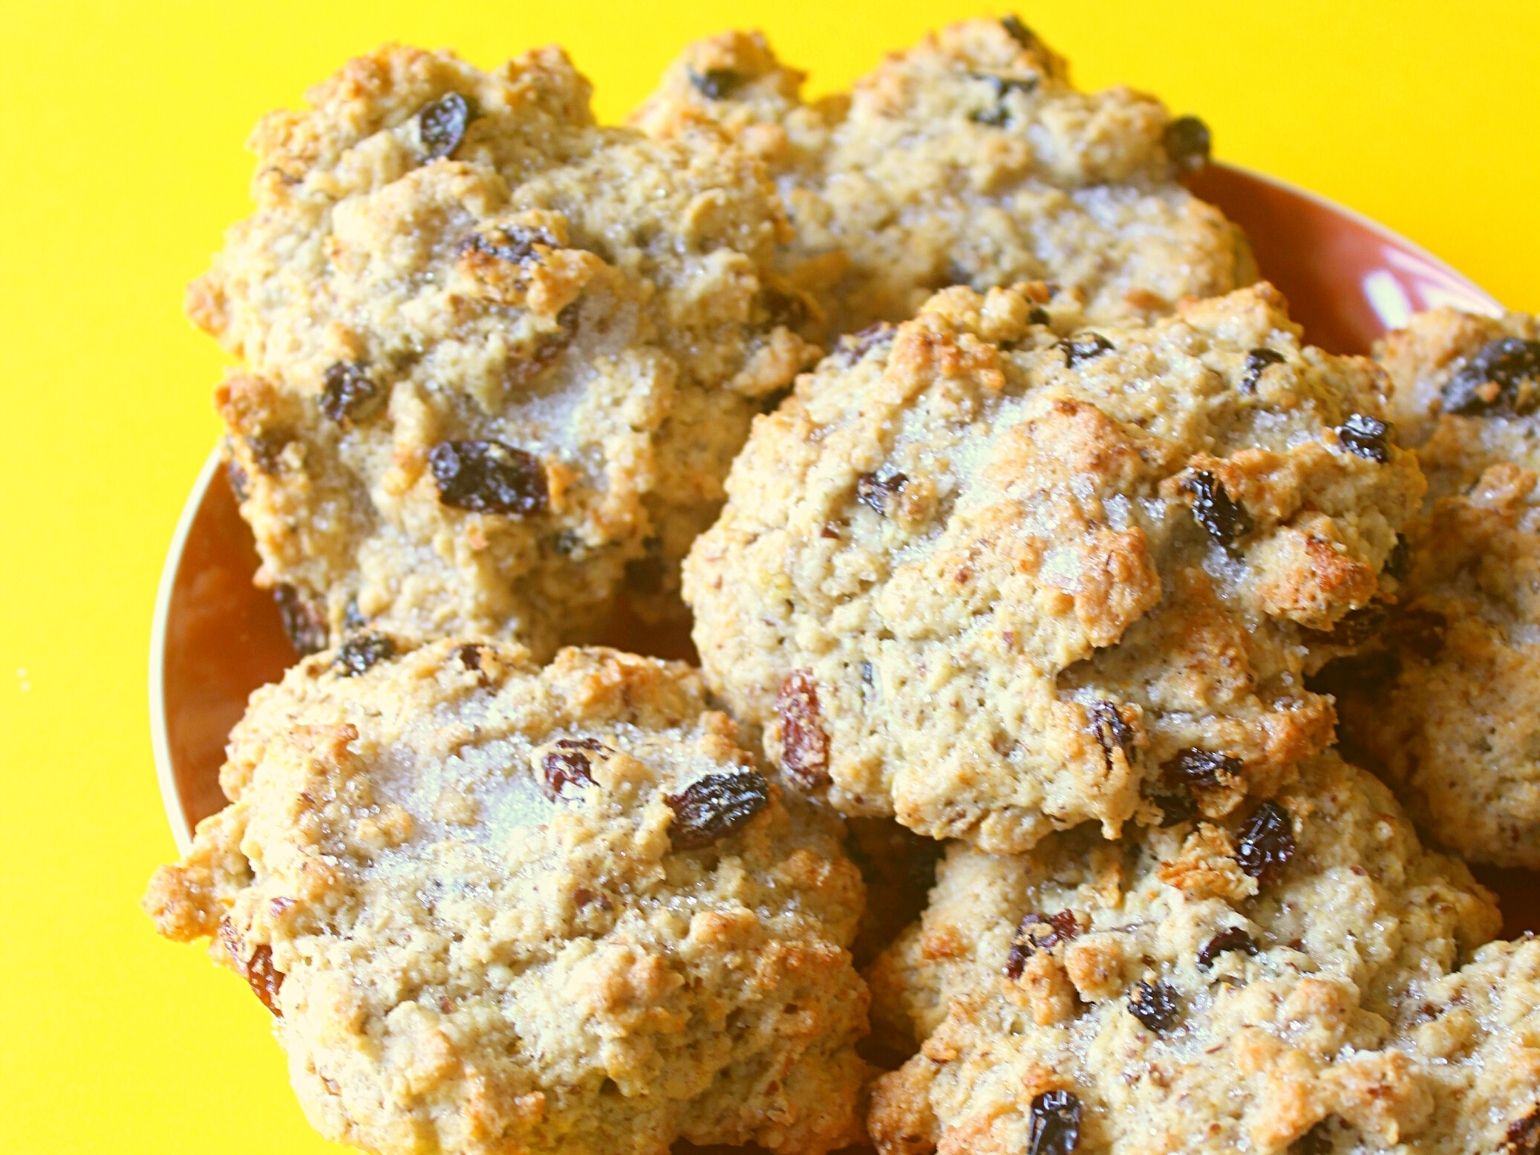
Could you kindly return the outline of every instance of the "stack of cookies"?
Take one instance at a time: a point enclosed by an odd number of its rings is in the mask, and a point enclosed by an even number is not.
[[[814,1154],[869,1142],[883,1153],[1540,1152],[1540,940],[1500,941],[1496,904],[1459,859],[1540,868],[1540,322],[1433,312],[1386,339],[1373,361],[1309,347],[1233,225],[1179,183],[1209,156],[1205,126],[1125,88],[1088,95],[1022,21],[1009,17],[948,27],[835,96],[812,103],[759,35],[729,34],[689,47],[626,129],[594,124],[586,81],[553,49],[481,73],[450,56],[393,47],[357,61],[257,129],[256,208],[190,295],[191,314],[241,362],[219,391],[230,478],[301,660],[252,699],[220,775],[230,806],[201,824],[185,861],[157,873],[145,903],[164,935],[211,942],[272,1012],[304,1110],[322,1134],[378,1153],[664,1152],[678,1140]],[[691,629],[700,668],[600,647],[618,615]]]

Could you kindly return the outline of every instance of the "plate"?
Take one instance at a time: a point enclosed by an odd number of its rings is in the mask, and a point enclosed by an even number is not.
[[[151,729],[161,793],[178,849],[187,850],[195,824],[224,805],[217,778],[227,736],[254,689],[278,678],[295,659],[271,596],[251,584],[259,559],[214,450],[201,470],[180,518],[162,576],[153,623],[150,668]],[[1414,245],[1362,216],[1272,179],[1229,166],[1213,165],[1192,179],[1194,192],[1215,204],[1249,233],[1262,273],[1284,292],[1309,341],[1337,353],[1363,353],[1385,331],[1403,324],[1413,312],[1445,304],[1477,312],[1500,312],[1497,302],[1464,277]],[[1540,877],[1531,872],[1485,872],[1480,876],[1501,893],[1509,933],[1540,928]],[[689,645],[677,637],[648,636],[632,623],[618,623],[609,642],[669,657],[685,656]]]

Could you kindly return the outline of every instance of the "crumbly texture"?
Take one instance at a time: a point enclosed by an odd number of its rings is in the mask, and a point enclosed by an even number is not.
[[[765,159],[777,179],[797,232],[781,267],[821,305],[822,334],[855,331],[875,321],[906,319],[937,289],[964,283],[980,290],[1021,280],[1050,279],[1084,292],[1089,314],[1099,320],[1163,315],[1184,297],[1219,295],[1256,278],[1253,260],[1237,228],[1178,184],[1180,171],[1207,162],[1208,132],[1189,118],[1176,123],[1159,101],[1122,87],[1088,95],[1071,86],[1063,61],[1018,21],[975,20],[946,27],[907,51],[890,55],[848,93],[808,104],[799,97],[803,74],[779,63],[759,33],[730,32],[691,45],[634,119],[655,136],[667,138],[710,121]]]
[[[1540,939],[1483,946],[1500,926],[1496,906],[1458,861],[1421,848],[1409,820],[1379,781],[1330,754],[1314,759],[1275,801],[1293,849],[1260,876],[1246,869],[1246,822],[1187,821],[1106,844],[1091,829],[1062,835],[1022,857],[992,857],[960,843],[950,847],[925,916],[873,970],[874,1012],[889,1028],[925,1039],[920,1054],[876,1084],[870,1127],[883,1155],[994,1153],[1400,1152],[1430,1155],[1532,1151],[1532,1143],[1504,1144],[1540,1121]],[[1044,1122],[1032,1143],[1034,1100],[1067,1091],[1078,1114],[1078,1143]]]
[[[439,642],[402,656],[351,649],[306,658],[278,686],[261,689],[233,735],[221,780],[234,803],[200,825],[188,856],[153,879],[145,903],[162,934],[183,941],[211,935],[213,956],[242,973],[273,1010],[296,1090],[311,1121],[325,1136],[381,1153],[666,1152],[674,1139],[816,1153],[845,1145],[859,1132],[858,1094],[864,1069],[853,1048],[865,1029],[867,995],[847,953],[862,903],[860,876],[840,851],[838,824],[766,784],[726,716],[708,709],[698,676],[686,667],[600,649],[564,650],[542,671],[517,647]]]
[[[233,479],[263,560],[258,582],[275,588],[300,649],[309,651],[365,625],[420,639],[462,633],[519,640],[546,657],[563,641],[590,639],[624,583],[666,605],[685,549],[721,504],[721,481],[760,403],[817,353],[776,319],[787,300],[768,268],[786,222],[760,163],[707,126],[662,142],[593,123],[588,85],[558,50],[548,48],[483,73],[448,55],[395,47],[353,61],[309,94],[310,109],[270,114],[254,132],[256,214],[230,231],[226,248],[189,292],[189,314],[244,364],[218,391]]]
[[[1332,741],[1332,706],[1304,687],[1305,632],[1326,630],[1376,594],[1379,573],[1424,490],[1413,456],[1387,441],[1375,458],[1351,451],[1338,432],[1353,416],[1380,413],[1381,374],[1367,359],[1335,357],[1303,345],[1276,291],[1264,286],[1185,306],[1173,320],[1090,330],[1070,294],[1028,285],[981,295],[960,287],[937,294],[914,321],[843,343],[774,414],[760,419],[728,480],[729,500],[718,523],[695,543],[684,570],[705,676],[739,718],[764,727],[766,752],[791,781],[848,814],[892,814],[911,830],[1003,851],[1021,851],[1053,831],[1095,819],[1112,838],[1130,821],[1159,821],[1175,785],[1199,776],[1202,812],[1218,817],[1288,781],[1299,761]]]
[[[1409,536],[1407,569],[1394,607],[1371,622],[1379,650],[1335,678],[1347,741],[1393,783],[1427,835],[1473,861],[1540,869],[1540,467],[1540,321],[1528,316],[1476,317],[1444,309],[1424,314],[1383,342],[1377,353],[1394,379],[1392,412],[1429,478],[1431,501]],[[1483,349],[1507,339],[1517,369],[1485,383],[1477,359]]]

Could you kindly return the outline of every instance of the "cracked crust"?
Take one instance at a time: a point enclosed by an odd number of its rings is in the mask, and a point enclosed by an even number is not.
[[[847,953],[862,904],[859,875],[840,850],[838,825],[764,784],[726,716],[707,709],[700,679],[685,667],[603,650],[564,650],[542,671],[517,647],[439,642],[345,677],[328,653],[301,661],[279,686],[262,689],[233,735],[222,781],[234,803],[201,825],[187,859],[156,874],[145,902],[161,933],[180,940],[213,936],[212,954],[244,975],[273,1010],[298,1095],[323,1135],[377,1152],[665,1152],[676,1138],[801,1153],[841,1147],[859,1132],[857,1098],[864,1069],[853,1048],[865,1028],[867,995]],[[712,809],[700,793],[716,774],[748,801],[705,842],[685,815]]]
[[[1447,413],[1442,400],[1484,346],[1506,337],[1534,343],[1536,365],[1527,389],[1540,389],[1540,321],[1528,316],[1478,317],[1444,309],[1417,316],[1406,330],[1389,335],[1377,352],[1395,381],[1392,409],[1429,478],[1431,499],[1409,536],[1409,563],[1396,603],[1377,632],[1380,649],[1337,678],[1346,740],[1393,783],[1427,835],[1475,862],[1540,869],[1540,502],[1536,490],[1540,459],[1540,418],[1534,411]]]
[[[766,752],[790,780],[848,814],[892,814],[916,832],[1011,852],[1089,819],[1115,837],[1126,823],[1155,821],[1185,757],[1215,759],[1198,805],[1215,817],[1285,784],[1299,761],[1332,741],[1331,703],[1303,687],[1306,631],[1325,630],[1376,593],[1379,573],[1424,489],[1412,455],[1387,444],[1382,461],[1350,451],[1337,432],[1351,414],[1379,413],[1381,374],[1365,359],[1334,357],[1302,344],[1278,294],[1267,285],[1184,307],[1174,320],[1090,331],[1070,294],[1022,285],[981,296],[961,287],[937,295],[914,321],[844,341],[773,415],[760,419],[728,482],[729,504],[687,558],[684,581],[706,678],[740,719],[764,727]],[[1278,357],[1254,373],[1257,348]]]
[[[760,163],[707,126],[662,142],[593,124],[587,83],[557,49],[544,49],[482,73],[449,55],[393,46],[354,61],[310,92],[310,109],[270,114],[254,132],[256,215],[231,229],[225,249],[189,292],[189,314],[244,363],[217,392],[235,487],[263,558],[259,581],[278,590],[301,649],[313,649],[366,624],[418,639],[462,632],[521,641],[545,658],[563,641],[589,639],[628,578],[648,602],[668,605],[683,552],[721,504],[721,480],[763,397],[786,384],[817,352],[778,320],[793,299],[767,268],[786,222]],[[517,467],[504,503],[446,498],[435,453],[445,443],[500,441]]]
[[[783,269],[822,305],[825,336],[910,316],[933,291],[958,283],[984,289],[1021,280],[1050,279],[1085,294],[1088,314],[1098,320],[1159,316],[1184,298],[1221,294],[1256,279],[1245,240],[1218,210],[1192,197],[1176,181],[1183,164],[1207,161],[1178,144],[1182,130],[1157,100],[1121,87],[1089,95],[1070,85],[1064,62],[1017,21],[974,20],[945,27],[908,51],[892,54],[848,93],[809,103],[799,96],[803,74],[780,63],[759,33],[728,32],[689,46],[633,119],[663,139],[711,121],[761,157],[776,177],[797,234],[783,254]]]
[[[1540,1106],[1540,939],[1482,946],[1499,930],[1498,910],[1461,863],[1423,848],[1393,797],[1373,777],[1328,754],[1311,761],[1278,800],[1295,845],[1285,864],[1257,878],[1241,867],[1241,822],[1188,821],[1105,844],[1092,829],[1060,835],[1026,856],[996,857],[959,843],[950,847],[925,915],[873,969],[874,1016],[885,1033],[923,1038],[921,1053],[876,1084],[870,1127],[881,1153],[1019,1153],[1028,1149],[1032,1099],[1049,1090],[1069,1090],[1080,1103],[1079,1154],[1146,1152],[1414,1152],[1443,1155],[1494,1150]]]

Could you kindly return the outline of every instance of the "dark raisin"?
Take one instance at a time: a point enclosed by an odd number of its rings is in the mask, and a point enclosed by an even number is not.
[[[777,698],[777,709],[782,725],[782,760],[785,770],[797,784],[805,789],[813,789],[828,783],[829,741],[822,725],[816,684],[809,669],[795,670],[784,679]]]
[[[253,462],[263,473],[271,475],[276,472],[279,466],[279,458],[283,450],[292,439],[286,432],[264,430],[250,435],[246,438],[245,443]]]
[[[1266,801],[1249,817],[1239,832],[1236,860],[1244,873],[1264,884],[1276,878],[1292,857],[1296,848],[1291,817],[1286,809],[1272,801]]]
[[[1031,1102],[1028,1155],[1068,1155],[1077,1148],[1080,1134],[1081,1104],[1077,1097],[1068,1090],[1056,1089],[1037,1094]]]
[[[1057,347],[1064,351],[1066,367],[1072,368],[1081,362],[1093,359],[1113,350],[1114,346],[1109,340],[1099,334],[1088,332],[1060,342]]]
[[[704,96],[712,100],[722,100],[740,88],[745,81],[745,76],[731,69],[713,68],[700,73],[690,68],[689,78],[692,85]]]
[[[1283,355],[1271,349],[1263,347],[1251,350],[1247,355],[1242,376],[1238,385],[1241,392],[1254,393],[1261,376],[1268,366],[1285,362]]]
[[[236,970],[246,981],[256,995],[274,1016],[282,1017],[278,1001],[284,975],[273,967],[271,947],[261,943],[248,953],[240,936],[227,918],[220,923],[219,936],[230,955]]]
[[[1444,648],[1447,629],[1447,618],[1435,611],[1418,608],[1410,608],[1397,615],[1393,628],[1396,642],[1399,647],[1426,661],[1436,659]]]
[[[474,114],[469,101],[462,94],[452,92],[421,108],[416,117],[421,150],[425,161],[452,155],[462,142],[468,123]]]
[[[363,419],[372,413],[383,398],[378,388],[368,376],[366,366],[356,362],[337,362],[326,370],[319,405],[323,414],[337,424],[350,424]]]
[[[1204,969],[1209,969],[1220,955],[1228,952],[1239,951],[1254,957],[1259,951],[1257,944],[1247,931],[1238,927],[1231,927],[1219,932],[1200,949],[1197,960],[1198,966]]]
[[[559,739],[555,749],[546,753],[542,759],[545,791],[551,799],[559,799],[566,787],[581,787],[592,783],[590,754],[607,755],[614,752],[594,738]]]
[[[1134,734],[1113,702],[1102,700],[1093,703],[1088,710],[1089,719],[1088,726],[1103,751],[1104,764],[1110,774],[1115,768],[1114,751],[1121,750],[1127,763],[1132,766],[1134,754]]]
[[[1445,386],[1442,395],[1444,411],[1465,415],[1520,415],[1530,412],[1540,403],[1540,341],[1504,337],[1489,342],[1476,352]]]
[[[842,336],[834,355],[840,364],[848,366],[854,364],[875,348],[888,344],[892,339],[896,331],[894,325],[884,322],[876,322],[854,333]]]
[[[974,74],[975,79],[987,82],[991,89],[991,102],[988,107],[974,112],[969,116],[972,121],[991,127],[1002,127],[1009,123],[1012,115],[1005,99],[1010,92],[1017,91],[1030,94],[1038,87],[1038,80],[1036,76],[1016,77],[1004,77],[992,74]],[[966,284],[969,278],[953,276],[950,283]]]
[[[1236,544],[1253,530],[1254,524],[1246,508],[1232,499],[1221,482],[1209,471],[1197,471],[1183,483],[1183,487],[1192,497],[1192,510],[1194,518],[1214,540],[1232,554],[1237,553]]]
[[[1031,912],[1023,917],[1012,940],[1005,966],[1005,976],[1013,980],[1019,977],[1027,960],[1039,951],[1048,951],[1061,943],[1070,941],[1079,934],[1079,925],[1073,911],[1065,910],[1046,917]]]
[[[1389,443],[1390,427],[1384,422],[1369,416],[1355,413],[1349,416],[1344,424],[1336,429],[1340,442],[1352,453],[1378,463],[1386,463],[1390,460]]]
[[[749,770],[741,772],[710,774],[692,783],[681,793],[667,796],[666,800],[676,816],[669,837],[674,848],[687,850],[706,846],[737,830],[769,804],[768,782],[759,773]]]
[[[1134,1017],[1149,1030],[1156,1033],[1163,1033],[1175,1024],[1180,1010],[1179,998],[1174,988],[1161,980],[1151,983],[1142,981],[1137,984],[1127,1004],[1127,1008]]]
[[[882,515],[887,516],[892,499],[898,495],[908,481],[907,475],[900,472],[881,477],[874,473],[863,473],[858,476],[856,490],[857,500]]]
[[[225,467],[227,481],[231,492],[238,504],[245,502],[250,494],[250,478],[242,467],[237,457],[231,453],[226,456]]]
[[[1051,324],[1051,317],[1047,310],[1039,306],[1035,306],[1029,311],[1027,319],[1029,324],[1034,325],[1041,325],[1045,326]]]
[[[476,252],[500,261],[519,265],[527,264],[538,257],[537,244],[549,248],[559,248],[556,238],[545,229],[528,229],[516,227],[504,227],[485,233],[474,233],[461,242],[460,252]]]
[[[1179,172],[1193,172],[1204,168],[1209,162],[1212,143],[1211,131],[1201,119],[1191,115],[1180,117],[1168,123],[1163,132],[1162,142],[1169,158]]]
[[[1411,549],[1410,544],[1406,537],[1398,534],[1393,547],[1384,565],[1384,574],[1396,580],[1404,580],[1408,573],[1411,560]]]
[[[476,512],[527,515],[541,511],[547,506],[548,494],[545,472],[538,457],[495,440],[453,440],[437,444],[429,454],[430,468],[437,485],[441,502],[447,505]]]
[[[1156,794],[1152,799],[1162,812],[1160,824],[1162,828],[1177,825],[1196,816],[1199,810],[1189,793],[1183,792],[1171,794]]]
[[[394,657],[397,651],[395,643],[387,636],[371,632],[356,635],[348,639],[338,650],[332,664],[334,669],[343,677],[352,677],[362,674],[378,663]]]
[[[284,629],[296,651],[302,656],[318,652],[327,646],[327,628],[321,613],[293,586],[285,583],[275,586],[273,593]]]
[[[1540,1103],[1537,1103],[1526,1115],[1511,1122],[1507,1129],[1501,1155],[1537,1155],[1540,1151]]]
[[[1036,37],[1029,27],[1015,14],[1008,14],[999,21],[1005,31],[1024,49],[1031,49],[1036,41]]]
[[[1184,748],[1161,767],[1175,780],[1187,786],[1207,787],[1228,785],[1240,776],[1243,761],[1234,755],[1195,748]]]

